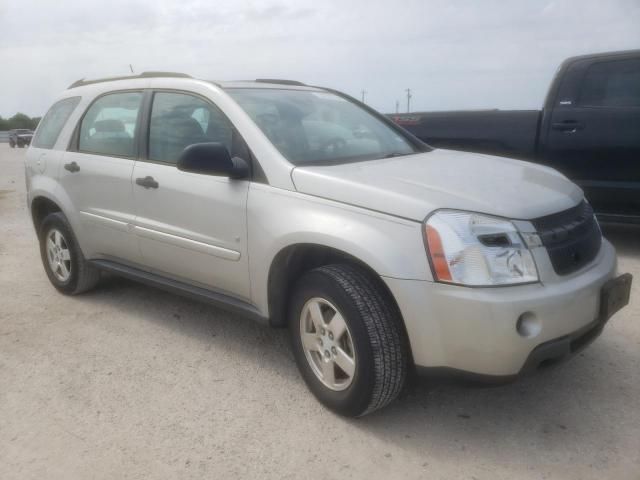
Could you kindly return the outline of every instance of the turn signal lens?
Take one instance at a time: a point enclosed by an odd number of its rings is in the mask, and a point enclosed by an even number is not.
[[[441,281],[451,281],[452,279],[447,260],[445,255],[440,236],[435,228],[429,225],[426,225],[426,233],[429,251],[430,253],[433,266],[437,279]]]

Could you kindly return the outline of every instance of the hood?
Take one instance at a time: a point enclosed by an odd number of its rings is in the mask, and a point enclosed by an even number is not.
[[[449,208],[479,212],[514,219],[531,219],[568,209],[577,204],[583,197],[582,190],[556,170],[531,163],[493,156],[447,150],[434,150],[427,153],[384,159],[328,166],[299,166],[292,171],[292,178],[296,188],[299,192],[419,221],[436,209]]]

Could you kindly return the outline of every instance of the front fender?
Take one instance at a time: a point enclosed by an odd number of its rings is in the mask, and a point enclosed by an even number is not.
[[[346,253],[366,264],[379,275],[393,278],[419,280],[432,280],[423,241],[420,223],[383,214],[307,195],[253,183],[249,193],[248,210],[248,242],[252,300],[264,315],[268,315],[268,280],[270,267],[278,253],[289,246],[299,244],[314,244],[329,247]]]

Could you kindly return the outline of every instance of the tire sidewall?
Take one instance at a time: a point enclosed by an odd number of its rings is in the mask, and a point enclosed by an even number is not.
[[[75,292],[78,284],[81,258],[79,257],[80,251],[74,235],[64,215],[60,213],[54,213],[47,216],[42,223],[39,229],[39,237],[41,258],[46,273],[50,281],[56,289],[66,294],[71,294]],[[71,274],[68,280],[64,282],[58,279],[51,270],[47,256],[46,241],[48,234],[54,229],[58,229],[64,238],[70,253],[71,267]]]
[[[375,382],[374,365],[374,358],[371,348],[368,330],[354,301],[329,274],[319,271],[311,271],[300,280],[292,296],[289,311],[289,327],[294,355],[306,384],[316,397],[330,409],[340,414],[350,416],[358,416],[366,410],[372,396]],[[336,307],[342,315],[350,331],[356,358],[356,368],[351,385],[347,389],[340,391],[334,391],[326,387],[318,378],[309,364],[304,351],[300,334],[300,316],[303,308],[307,301],[315,297],[324,298]]]

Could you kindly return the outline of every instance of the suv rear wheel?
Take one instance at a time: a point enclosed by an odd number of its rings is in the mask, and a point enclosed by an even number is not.
[[[79,294],[92,288],[99,282],[100,272],[89,264],[84,257],[68,222],[65,216],[60,212],[47,215],[39,228],[40,249],[42,261],[47,275],[53,286],[61,292],[67,294]]]
[[[399,312],[387,293],[375,282],[365,270],[351,265],[337,264],[317,268],[306,273],[297,283],[290,306],[289,325],[295,359],[304,379],[310,389],[323,404],[337,413],[348,416],[361,416],[383,407],[396,398],[403,386],[407,371],[408,359],[408,347]]]

